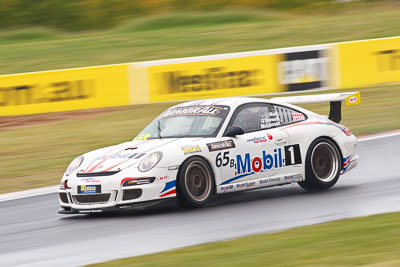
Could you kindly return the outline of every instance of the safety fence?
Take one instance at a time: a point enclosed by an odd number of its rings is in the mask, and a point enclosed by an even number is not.
[[[387,38],[266,50],[153,61],[62,70],[0,76],[0,116],[32,114],[150,103],[231,96],[278,94],[288,92],[321,89],[354,88],[400,83],[400,37]]]

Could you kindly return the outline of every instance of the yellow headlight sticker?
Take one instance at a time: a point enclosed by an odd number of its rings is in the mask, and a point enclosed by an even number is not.
[[[143,141],[148,139],[151,135],[152,134],[142,134],[134,138],[134,141]]]

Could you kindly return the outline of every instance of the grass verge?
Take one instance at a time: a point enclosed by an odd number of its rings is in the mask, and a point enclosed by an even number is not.
[[[302,227],[275,233],[255,235],[227,241],[215,242],[166,252],[143,256],[123,259],[92,265],[97,267],[106,266],[387,266],[400,266],[400,237],[399,233],[400,225],[400,213],[390,213],[362,218],[349,219],[317,225]]]
[[[393,36],[400,35],[400,5],[393,1],[380,2],[335,4],[327,8],[314,7],[306,12],[294,12],[263,9],[232,9],[202,12],[197,11],[161,14],[135,19],[110,30],[76,33],[69,33],[40,27],[0,31],[0,74],[5,74],[119,63],[181,57],[285,47],[363,39]]]
[[[91,150],[131,140],[135,137],[138,132],[156,116],[174,103],[155,104],[111,109],[107,112],[103,111],[88,117],[80,117],[60,114],[58,121],[37,125],[33,125],[22,128],[0,131],[0,184],[0,193],[11,192],[57,184],[70,161],[75,157]],[[366,135],[388,130],[400,129],[400,93],[399,95],[400,85],[394,86],[367,88],[361,89],[362,104],[350,107],[343,106],[343,118],[342,123],[348,127],[357,135]],[[329,114],[329,103],[301,105],[320,114]],[[27,116],[28,120],[34,120],[35,116]],[[334,92],[330,91],[322,93]]]

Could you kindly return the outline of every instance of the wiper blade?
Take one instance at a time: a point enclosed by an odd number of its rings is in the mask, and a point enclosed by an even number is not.
[[[158,126],[158,138],[161,139],[161,127],[160,120],[157,120]]]

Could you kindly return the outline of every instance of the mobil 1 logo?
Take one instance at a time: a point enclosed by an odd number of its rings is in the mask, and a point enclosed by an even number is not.
[[[302,162],[300,148],[299,144],[294,144],[296,145],[289,145],[284,147],[285,159],[286,166],[294,165],[303,163]]]
[[[232,161],[227,154],[222,156],[220,155],[217,156],[216,163],[217,167],[222,166],[226,166],[230,164],[229,166],[235,168],[235,175],[250,174],[261,172],[272,169],[277,169],[282,168],[286,166],[296,165],[302,163],[300,148],[299,144],[295,144],[293,145],[288,145],[283,147],[283,150],[281,147],[270,150],[265,150],[259,151],[258,155],[248,153],[236,155],[236,160]]]
[[[322,88],[327,86],[327,82],[329,79],[328,68],[329,62],[329,58],[324,55],[327,50],[314,50],[310,51],[305,51],[293,52],[284,54],[284,60],[278,64],[279,83],[286,85],[288,91],[294,91],[312,89]]]

